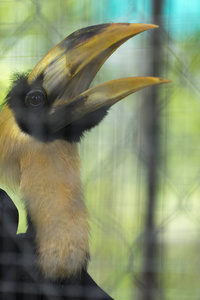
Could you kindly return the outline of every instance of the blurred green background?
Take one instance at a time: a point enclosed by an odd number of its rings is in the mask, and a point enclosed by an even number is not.
[[[157,45],[152,46],[152,31],[146,32],[130,40],[113,54],[102,68],[92,84],[123,77],[152,75],[152,65],[157,62],[161,67],[158,75],[172,80],[172,83],[158,87],[159,95],[157,111],[159,122],[159,143],[160,147],[156,191],[156,204],[154,209],[155,229],[157,240],[157,250],[154,265],[157,281],[157,291],[154,297],[145,299],[187,300],[199,299],[200,294],[200,100],[199,82],[200,78],[200,57],[199,53],[200,39],[200,1],[172,0],[162,0],[160,26],[156,31],[161,40],[161,58],[156,62],[152,52]],[[91,218],[91,261],[88,270],[95,280],[116,300],[140,299],[143,286],[142,278],[144,263],[144,237],[148,198],[148,165],[145,158],[149,149],[146,140],[146,124],[144,111],[152,88],[150,88],[127,98],[111,109],[109,114],[102,124],[87,134],[80,146],[82,162],[82,174],[87,205]],[[153,6],[157,2],[149,0],[37,0],[0,0],[0,98],[2,102],[10,85],[10,79],[13,72],[31,70],[40,59],[54,46],[73,31],[86,26],[107,22],[151,23],[155,21]],[[19,232],[26,230],[22,209]],[[22,204],[12,195],[20,210]]]

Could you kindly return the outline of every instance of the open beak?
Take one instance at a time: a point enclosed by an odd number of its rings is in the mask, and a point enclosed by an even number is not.
[[[164,83],[171,82],[165,79],[152,77],[133,77],[110,81],[89,89],[91,83],[101,66],[116,49],[130,38],[148,29],[156,28],[156,25],[146,24],[137,24],[111,23],[88,27],[77,31],[66,38],[51,50],[36,66],[30,74],[28,78],[28,83],[33,84],[37,78],[42,78],[42,85],[46,92],[49,99],[52,104],[49,117],[51,127],[54,132],[64,127],[94,111],[104,106],[109,107],[130,94],[149,86]]]

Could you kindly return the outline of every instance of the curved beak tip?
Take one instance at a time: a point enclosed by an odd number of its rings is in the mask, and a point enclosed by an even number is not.
[[[173,80],[169,80],[164,78],[159,78],[161,84],[164,83],[171,83],[172,81]]]

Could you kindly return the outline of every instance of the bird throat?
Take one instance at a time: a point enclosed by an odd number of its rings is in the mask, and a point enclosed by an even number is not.
[[[88,214],[84,202],[82,184],[80,178],[80,165],[77,144],[72,144],[58,140],[47,144],[40,143],[28,151],[21,162],[21,177],[20,190],[25,201],[28,213],[36,231],[36,240],[38,255],[38,266],[41,272],[47,277],[54,280],[59,279],[71,278],[80,274],[82,270],[86,268],[89,255],[89,235]]]

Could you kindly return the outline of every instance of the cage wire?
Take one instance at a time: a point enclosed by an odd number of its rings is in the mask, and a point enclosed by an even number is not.
[[[87,134],[80,144],[80,151],[82,162],[82,176],[85,192],[85,201],[91,217],[91,260],[89,264],[89,272],[96,282],[110,295],[115,299],[167,300],[182,299],[200,299],[199,271],[200,257],[199,253],[200,245],[199,197],[200,193],[200,159],[199,154],[200,116],[199,87],[197,83],[199,78],[199,17],[200,7],[198,2],[161,0],[157,1],[138,0],[115,1],[109,0],[93,1],[89,0],[79,1],[75,0],[41,1],[37,0],[11,1],[0,1],[1,48],[0,53],[0,96],[3,101],[12,72],[30,70],[54,46],[66,36],[79,28],[106,22],[118,22],[155,23],[160,25],[159,29],[144,33],[123,45],[104,65],[95,79],[94,84],[117,78],[148,75],[164,77],[172,80],[171,84],[145,90],[128,97],[111,109],[109,114],[100,125]],[[18,231],[23,232],[26,228],[23,210],[17,195],[9,194],[20,210],[20,223]],[[14,282],[12,287],[0,285],[1,289],[21,289],[26,291],[26,287]],[[7,231],[3,226],[2,238],[5,244]],[[2,216],[3,209],[1,205],[1,224],[7,221]],[[3,264],[6,253],[1,253],[1,263]],[[27,255],[30,247],[23,248]],[[1,193],[1,204],[4,195]],[[56,292],[48,286],[51,292]]]

